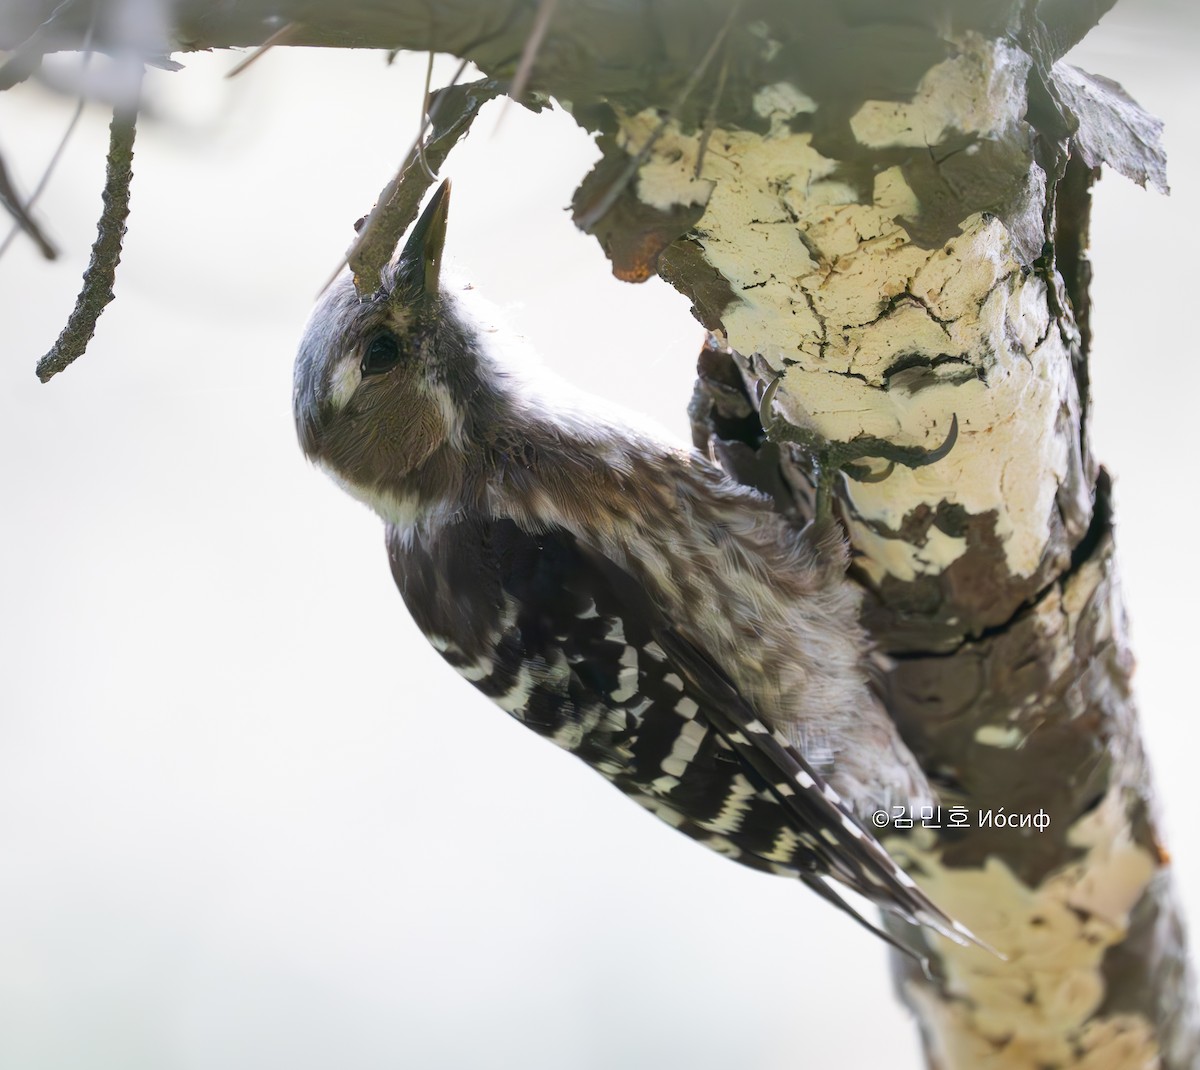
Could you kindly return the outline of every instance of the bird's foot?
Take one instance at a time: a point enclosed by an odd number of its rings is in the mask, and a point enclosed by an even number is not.
[[[947,456],[957,442],[958,430],[957,414],[952,415],[950,427],[944,441],[934,449],[899,445],[888,440],[864,434],[846,442],[831,441],[809,428],[797,427],[775,417],[771,407],[783,376],[780,372],[763,392],[759,407],[760,420],[768,440],[798,445],[811,456],[815,470],[816,484],[815,520],[823,520],[831,515],[834,479],[839,472],[858,482],[869,483],[881,482],[890,476],[896,465],[915,469],[933,464]],[[877,458],[888,462],[883,470],[877,472],[867,465],[856,463],[868,458]]]

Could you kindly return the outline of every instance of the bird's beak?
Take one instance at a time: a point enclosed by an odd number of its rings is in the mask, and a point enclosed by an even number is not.
[[[451,183],[446,178],[434,193],[410,233],[400,257],[401,261],[409,265],[413,273],[411,277],[425,297],[435,297],[438,292],[440,266],[445,239]]]

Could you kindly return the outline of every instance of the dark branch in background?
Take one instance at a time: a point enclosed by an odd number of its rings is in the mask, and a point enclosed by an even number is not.
[[[76,127],[83,113],[86,97],[82,95],[78,99],[75,109],[61,138],[44,170],[42,177],[25,202],[24,209],[27,214],[43,193]],[[5,253],[19,233],[27,229],[18,221],[0,245],[0,257]],[[52,254],[48,259],[54,259]]]
[[[87,98],[86,91],[81,91],[75,109],[59,142],[44,169],[42,176],[24,203],[24,212],[28,214],[47,186],[83,113]],[[81,46],[83,56],[81,73],[86,72],[93,54],[91,48],[95,24],[95,10]],[[5,253],[19,233],[27,229],[19,218],[0,246],[0,257]],[[42,250],[47,259],[54,259],[55,249],[49,256]]]
[[[4,159],[0,156],[0,202],[15,221],[18,229],[26,233],[37,245],[44,259],[52,260],[57,257],[58,252],[29,213],[27,205],[22,203],[22,199],[12,183]],[[32,205],[33,197],[28,200],[28,205]]]
[[[94,333],[99,316],[114,296],[112,288],[121,254],[126,220],[128,216],[137,107],[136,103],[116,106],[111,124],[105,185],[102,196],[103,206],[90,262],[83,276],[83,286],[67,323],[51,350],[38,362],[36,373],[43,383],[81,357]]]

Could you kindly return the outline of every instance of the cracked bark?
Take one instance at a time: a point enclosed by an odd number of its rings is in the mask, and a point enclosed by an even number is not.
[[[961,438],[950,455],[927,470],[896,469],[883,483],[842,482],[836,505],[855,546],[855,574],[868,593],[866,620],[887,663],[886,696],[906,739],[969,825],[890,839],[938,902],[1007,954],[1008,963],[938,943],[936,982],[897,962],[898,991],[916,1013],[933,1067],[1193,1067],[1200,1056],[1192,983],[1128,685],[1131,666],[1116,577],[1107,479],[1087,443],[1089,321],[1088,190],[1102,161],[1143,184],[1164,185],[1156,125],[1115,85],[1065,66],[1060,59],[1110,3],[922,0],[900,12],[883,0],[750,1],[711,70],[673,116],[632,181],[592,229],[624,278],[660,273],[688,296],[714,339],[701,358],[700,388],[692,408],[697,444],[798,517],[812,511],[809,460],[790,445],[765,441],[750,392],[785,370],[776,408],[790,423],[841,442],[868,435],[903,445],[936,446],[957,414]],[[576,210],[585,216],[655,129],[727,17],[724,3],[660,0],[602,5],[558,5],[528,88],[569,102],[577,121],[601,135],[604,158],[581,188]],[[437,5],[251,1],[225,6],[178,0],[166,39],[138,43],[144,55],[259,43],[291,19],[289,43],[445,50],[473,60],[491,78],[512,76],[538,5],[462,0]],[[14,57],[78,44],[92,17],[84,0],[49,17],[54,3],[24,0],[0,20],[0,47],[34,40]],[[985,826],[981,813],[1047,814],[1048,828]],[[115,19],[98,19],[99,45],[119,50]]]

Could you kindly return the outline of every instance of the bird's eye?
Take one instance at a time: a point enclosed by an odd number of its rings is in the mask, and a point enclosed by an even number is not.
[[[374,336],[368,344],[360,366],[363,377],[384,373],[396,365],[402,356],[401,346],[397,338],[390,332],[384,331]]]

